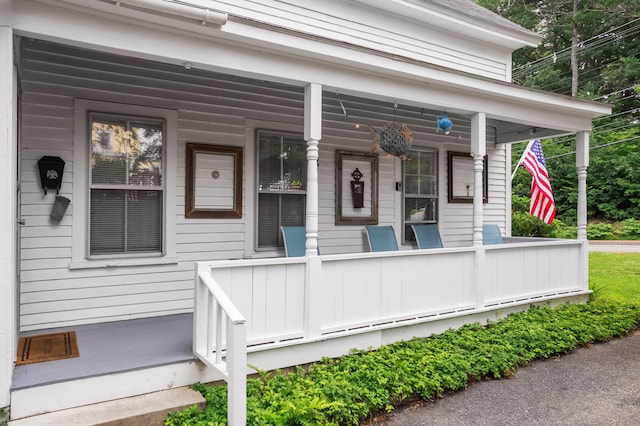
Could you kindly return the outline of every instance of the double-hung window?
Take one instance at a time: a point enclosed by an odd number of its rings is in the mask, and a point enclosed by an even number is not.
[[[161,255],[163,251],[163,213],[165,186],[164,172],[166,136],[166,123],[164,119],[100,113],[90,113],[88,123],[91,136],[89,162],[89,257],[96,257],[114,255]]]
[[[437,223],[438,201],[438,150],[424,149],[414,149],[408,153],[409,160],[403,162],[403,200],[404,218],[403,222],[404,232],[404,243],[410,243],[415,242],[415,237],[411,228],[411,224]]]
[[[257,212],[257,228],[256,251],[262,251],[278,249],[284,246],[279,226],[305,226],[306,180],[306,144],[301,134],[279,132],[262,130],[257,130],[258,189]]]

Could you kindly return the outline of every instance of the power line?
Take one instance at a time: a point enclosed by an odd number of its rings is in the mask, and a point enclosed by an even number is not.
[[[640,25],[622,31],[618,33],[615,32],[622,28],[633,24],[640,21],[640,16],[638,18],[602,33],[580,43],[581,49],[581,53],[598,47],[619,41],[623,38],[633,35],[640,31]],[[515,78],[525,74],[547,66],[550,63],[555,63],[559,60],[563,59],[571,54],[571,46],[542,58],[517,67],[512,70],[512,76]],[[591,43],[594,39],[595,41]]]
[[[632,141],[640,139],[640,136],[634,136],[636,137],[629,138],[622,140],[594,146],[589,148],[589,151],[618,144]],[[562,157],[574,154],[577,152],[575,151],[571,151],[571,152],[560,154],[554,156],[546,157],[545,160],[548,160]]]

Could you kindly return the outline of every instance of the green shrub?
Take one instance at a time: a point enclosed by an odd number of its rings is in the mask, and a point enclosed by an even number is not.
[[[591,223],[587,225],[587,236],[589,240],[608,240],[613,238],[613,226],[608,223]]]
[[[530,198],[512,195],[512,236],[533,237],[554,238],[573,239],[577,238],[577,227],[573,225],[568,225],[556,218],[550,226],[538,218],[528,213]],[[587,224],[587,235],[588,239],[593,240],[623,239],[628,240],[636,240],[640,239],[640,220],[632,219],[627,219],[622,222],[617,223],[597,222]]]
[[[624,239],[635,240],[640,239],[640,220],[632,219],[628,219],[624,221],[623,220],[621,229],[618,232],[620,236]]]
[[[587,304],[568,304],[554,309],[546,307],[532,307],[528,311],[512,314],[501,321],[487,325],[473,324],[426,338],[417,338],[382,347],[370,352],[354,351],[349,355],[334,359],[325,359],[306,369],[299,368],[288,374],[259,372],[259,378],[249,379],[247,385],[247,423],[253,425],[356,425],[366,418],[384,411],[390,411],[404,399],[418,396],[428,400],[467,387],[470,382],[487,378],[511,377],[518,366],[536,359],[565,353],[576,347],[626,334],[640,325],[640,307],[603,300],[597,300]],[[202,393],[207,401],[206,409],[200,410],[195,406],[168,416],[165,424],[170,426],[185,425],[226,425],[227,387],[196,384],[194,388]]]
[[[9,413],[7,409],[5,408],[0,407],[0,426],[5,426],[8,424],[9,418]]]

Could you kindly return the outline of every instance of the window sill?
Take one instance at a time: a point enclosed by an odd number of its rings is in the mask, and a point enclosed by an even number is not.
[[[163,257],[161,258],[143,258],[121,259],[112,259],[88,260],[77,262],[71,262],[69,265],[69,269],[79,269],[102,268],[132,267],[141,266],[159,265],[178,264],[178,257]]]
[[[284,257],[286,256],[284,250],[280,251],[262,251],[258,252],[248,253],[243,256],[244,259],[258,259],[271,258]]]

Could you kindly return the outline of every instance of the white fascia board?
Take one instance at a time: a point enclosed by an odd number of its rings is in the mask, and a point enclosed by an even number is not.
[[[155,25],[133,25],[126,19],[114,20],[100,14],[89,14],[53,6],[47,3],[22,0],[15,5],[13,21],[17,33],[72,45],[174,64],[191,63],[193,67],[302,86],[310,82],[321,84],[325,90],[422,107],[445,108],[449,111],[462,113],[485,112],[488,117],[507,121],[526,122],[531,120],[532,111],[537,111],[541,117],[535,120],[540,127],[556,128],[560,116],[563,123],[562,130],[571,131],[589,130],[591,118],[611,113],[611,106],[536,91],[495,80],[484,79],[450,70],[373,54],[368,51],[333,45],[236,22],[228,22],[221,30],[199,29],[207,32],[196,34]]]

